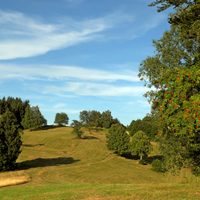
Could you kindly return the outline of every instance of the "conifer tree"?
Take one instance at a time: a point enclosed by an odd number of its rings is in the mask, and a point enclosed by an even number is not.
[[[7,109],[7,110],[4,114],[0,116],[0,171],[4,171],[11,170],[15,169],[17,167],[16,162],[16,161],[18,157],[21,152],[21,150],[20,148],[22,144],[21,138],[21,134],[19,130],[19,126],[17,120],[15,116],[12,112]]]
[[[40,111],[38,106],[34,106],[36,107],[27,107],[26,110],[25,115],[23,119],[21,125],[22,123],[23,128],[26,129],[35,130],[39,128],[43,125],[44,121],[46,123],[44,118]]]

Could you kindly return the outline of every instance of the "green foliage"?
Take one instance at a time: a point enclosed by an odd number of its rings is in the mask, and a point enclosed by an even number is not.
[[[113,118],[111,114],[111,111],[107,110],[108,111],[104,111],[102,114],[101,119],[101,123],[103,128],[107,128],[107,129],[111,127]]]
[[[90,111],[82,110],[84,111],[81,111],[79,116],[80,120],[80,121],[84,127],[88,128],[88,129],[91,133],[91,131],[94,126],[97,130],[97,127],[101,127],[101,113],[99,111],[91,110],[93,111],[88,110]]]
[[[107,145],[108,149],[112,150],[116,153],[120,155],[127,153],[128,153],[129,149],[130,139],[129,135],[126,132],[126,128],[123,126],[119,124],[113,124],[106,135],[107,141]]]
[[[81,139],[83,134],[85,133],[81,130],[82,126],[82,123],[76,120],[71,120],[74,122],[71,123],[71,127],[73,127],[73,129],[71,133],[72,134],[77,136],[77,138]]]
[[[80,112],[80,116],[79,117],[81,122],[83,126],[89,129],[90,132],[91,130],[92,126],[93,127],[97,128],[96,127],[106,128],[106,129],[110,128],[112,124],[120,124],[119,120],[116,117],[114,120],[111,114],[111,111],[108,110],[103,112],[102,114],[98,111],[92,110],[91,112],[90,110],[88,111],[84,110]]]
[[[21,152],[20,148],[22,144],[20,130],[19,132],[19,127],[18,122],[15,116],[12,112],[7,109],[7,110],[0,118],[0,171],[6,171],[15,169],[17,167],[16,162],[16,161],[18,157]]]
[[[143,165],[147,165],[147,162],[144,160],[139,160],[139,164]]]
[[[158,11],[162,11],[172,6],[176,8],[174,13],[170,14],[169,21],[171,25],[171,31],[166,31],[161,39],[153,42],[157,52],[155,56],[149,57],[141,63],[139,77],[145,81],[145,86],[149,80],[148,88],[157,88],[145,94],[145,97],[149,96],[149,100],[152,104],[152,113],[156,112],[158,115],[159,129],[157,137],[160,144],[161,152],[165,158],[167,169],[172,169],[173,171],[180,170],[182,167],[192,165],[192,172],[197,175],[200,174],[200,163],[199,159],[200,149],[200,114],[199,110],[200,98],[200,73],[199,69],[200,63],[200,1],[195,1],[177,0],[173,1],[169,0],[157,0],[149,6],[161,5],[158,9]]]
[[[27,107],[25,113],[25,115],[21,123],[24,129],[36,130],[41,127],[43,126],[41,125],[46,125],[46,120],[41,113],[38,106],[32,107]]]
[[[143,131],[137,131],[139,132],[135,133],[130,144],[130,151],[132,155],[139,155],[140,157],[140,159],[141,161],[143,156],[147,156],[153,149],[153,147],[150,142],[149,138],[147,137]]]
[[[181,153],[177,154],[177,150],[169,155],[173,161],[170,165],[179,168],[183,167],[185,162],[189,162],[194,164],[194,160],[193,155],[200,153],[200,114],[199,110],[200,98],[199,92],[200,78],[200,72],[199,67],[191,66],[190,69],[180,69],[168,70],[162,73],[162,75],[159,79],[155,80],[153,84],[159,84],[160,89],[155,96],[155,98],[160,100],[149,99],[153,102],[152,110],[159,110],[159,131],[157,136],[163,144],[162,138],[171,141],[173,138],[174,144],[179,144],[178,150]]]
[[[153,160],[152,164],[152,168],[150,168],[154,171],[159,172],[165,172],[166,171],[165,168],[164,161],[158,159],[154,159],[156,160]]]
[[[157,121],[157,116],[153,115],[149,115],[145,116],[142,120],[138,119],[135,121],[134,119],[128,127],[127,130],[128,130],[131,137],[140,130],[144,132],[151,140],[154,140],[158,130]]]
[[[24,117],[26,108],[31,106],[29,106],[29,101],[27,100],[23,102],[20,98],[18,98],[8,97],[7,100],[4,96],[1,100],[0,98],[0,115],[4,114],[8,108],[13,114],[14,114],[17,120],[17,124],[19,124],[19,128],[23,129],[23,126],[21,124],[22,120]]]
[[[59,126],[66,125],[68,124],[69,118],[67,114],[63,112],[59,113],[56,113],[55,119],[54,123],[58,124]]]

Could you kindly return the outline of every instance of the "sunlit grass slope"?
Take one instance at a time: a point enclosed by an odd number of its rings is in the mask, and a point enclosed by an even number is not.
[[[22,173],[30,175],[31,181],[23,185],[14,186],[0,189],[0,199],[135,199],[167,199],[167,197],[179,199],[181,194],[183,198],[190,196],[190,199],[200,199],[200,195],[198,187],[198,180],[193,177],[187,172],[182,173],[180,177],[165,176],[161,173],[157,173],[150,170],[151,165],[140,165],[137,160],[132,160],[117,156],[107,149],[105,133],[100,131],[89,134],[86,130],[84,139],[77,139],[71,133],[72,129],[68,127],[54,128],[53,127],[46,130],[34,131],[33,132],[25,131],[23,135],[23,150],[18,159],[19,169],[16,173]],[[152,152],[152,157],[157,155],[156,145],[154,142],[154,152]],[[2,173],[1,176],[4,176],[10,173]]]

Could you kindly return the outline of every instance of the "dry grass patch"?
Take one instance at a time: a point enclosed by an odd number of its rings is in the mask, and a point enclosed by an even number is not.
[[[29,174],[24,171],[17,171],[13,172],[5,172],[0,174],[0,187],[2,187],[14,185],[26,183],[30,181],[31,179],[29,175]]]

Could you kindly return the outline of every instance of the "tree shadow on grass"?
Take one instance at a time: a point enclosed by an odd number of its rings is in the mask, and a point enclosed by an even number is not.
[[[65,126],[51,125],[45,125],[47,126],[43,126],[37,129],[37,131],[40,130],[44,130],[55,129],[56,128],[65,127]]]
[[[81,139],[89,139],[90,140],[95,139],[99,139],[99,138],[92,136],[85,136]]]
[[[145,161],[149,164],[151,164],[154,160],[159,159],[157,160],[162,160],[164,157],[160,155],[155,155],[157,156],[150,156],[145,159]]]
[[[44,146],[44,144],[34,144],[36,145],[28,144],[22,144],[22,147],[33,147],[40,146]]]
[[[65,165],[74,163],[79,161],[81,160],[75,160],[71,157],[59,157],[57,158],[37,158],[33,160],[24,161],[20,163],[18,163],[18,170],[24,170],[32,168],[42,167],[53,166]]]
[[[143,160],[148,164],[151,164],[154,160],[159,159],[157,160],[162,160],[163,158],[163,156],[159,155],[155,155],[157,156],[152,156],[146,157],[148,156],[143,156]],[[127,154],[124,154],[121,156],[127,159],[138,160],[140,159],[140,156],[136,155],[132,156],[134,155],[131,155],[131,153],[125,153]]]
[[[132,156],[134,155],[131,155],[131,153],[127,153],[122,155],[121,156],[127,159],[137,160],[140,159],[140,156],[136,155]]]

